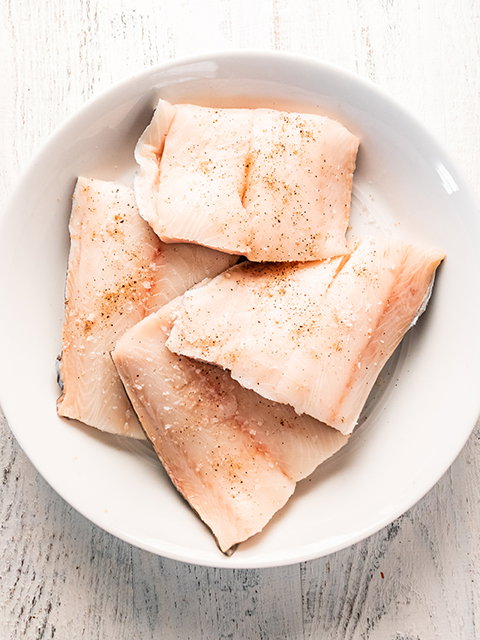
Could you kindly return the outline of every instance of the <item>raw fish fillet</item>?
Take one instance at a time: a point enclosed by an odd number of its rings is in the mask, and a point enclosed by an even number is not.
[[[270,519],[286,502],[293,492],[297,481],[307,476],[323,461],[343,446],[348,438],[308,416],[298,416],[291,407],[269,401],[233,381],[229,373],[217,367],[172,354],[164,345],[181,299],[177,299],[142,321],[127,332],[118,342],[112,355],[115,364],[142,425],[175,486],[214,533],[221,550],[225,552],[262,529]]]
[[[351,255],[304,264],[256,264],[244,262],[205,284],[186,293],[166,346],[176,353],[217,364],[231,371],[232,377],[244,386],[274,401],[289,404],[300,414],[308,414],[346,434],[351,433],[369,393],[381,369],[417,316],[429,292],[436,268],[444,256],[439,252],[402,243],[367,240],[360,243]]]
[[[110,357],[110,353],[119,337],[129,328],[144,317],[204,278],[215,275],[233,264],[234,259],[224,254],[192,245],[163,245],[138,213],[132,190],[120,184],[79,177],[74,191],[70,229],[71,242],[66,289],[65,316],[60,373],[64,389],[57,406],[59,415],[76,419],[105,431],[140,438],[145,437],[126,395]]]
[[[135,156],[139,166],[135,184],[136,197],[141,214],[164,242],[186,242],[204,245],[229,253],[244,255],[255,261],[308,261],[342,254],[347,251],[345,235],[348,226],[353,175],[359,140],[337,121],[317,115],[284,112],[268,109],[214,109],[185,104],[173,105],[160,99],[152,121],[137,144]]]

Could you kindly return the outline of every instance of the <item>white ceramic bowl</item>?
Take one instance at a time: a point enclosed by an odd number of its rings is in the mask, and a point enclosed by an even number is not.
[[[480,357],[478,334],[479,218],[469,194],[445,154],[415,121],[373,85],[321,62],[287,54],[243,52],[201,56],[172,62],[146,70],[89,102],[51,137],[23,177],[2,220],[0,232],[1,347],[0,388],[2,405],[15,436],[37,469],[60,495],[94,523],[128,542],[161,555],[200,564],[227,567],[256,567],[280,565],[321,556],[352,544],[388,524],[422,497],[453,462],[471,431],[479,411]],[[64,283],[68,249],[67,225],[71,193],[77,175],[130,181],[134,170],[132,151],[159,95],[169,100],[207,104],[286,107],[326,113],[338,118],[361,137],[362,143],[355,183],[355,215],[367,211],[367,217],[398,222],[397,229],[447,251],[428,311],[410,334],[371,397],[366,421],[357,429],[348,446],[299,486],[294,497],[263,531],[227,558],[218,551],[211,535],[174,489],[147,445],[121,440],[57,418],[54,405],[58,394],[54,361],[60,349]]]

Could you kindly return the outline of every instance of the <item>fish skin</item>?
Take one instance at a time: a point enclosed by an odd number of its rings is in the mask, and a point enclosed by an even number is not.
[[[185,294],[167,343],[172,352],[212,363],[229,370],[236,381],[271,400],[291,405],[300,414],[308,414],[346,434],[352,432],[369,393],[381,369],[416,318],[429,291],[437,267],[445,255],[439,251],[417,247],[399,241],[363,240],[350,255],[311,263],[260,265],[246,262],[238,265],[207,283]]]
[[[252,261],[309,261],[341,254],[347,251],[345,236],[349,220],[352,183],[359,140],[338,122],[323,116],[285,112],[269,109],[215,109],[185,104],[173,105],[160,99],[152,120],[136,146],[135,155],[139,168],[135,182],[135,189],[141,215],[148,221],[163,241],[196,243],[233,254],[244,255]]]
[[[143,427],[173,483],[213,533],[221,550],[227,553],[237,544],[260,531],[289,498],[294,491],[296,482],[306,476],[347,442],[347,437],[307,416],[298,416],[291,407],[272,402],[243,387],[233,380],[227,371],[171,353],[164,345],[181,302],[177,299],[143,320],[120,338],[112,354],[112,358]]]
[[[213,276],[233,264],[234,258],[202,247],[163,244],[139,215],[132,190],[120,184],[79,177],[73,194],[72,211],[69,227],[71,240],[66,288],[65,319],[62,338],[62,354],[59,367],[63,390],[56,406],[60,416],[78,420],[104,431],[139,438],[146,437],[133,411],[111,360],[110,353],[119,336],[141,319],[204,278]]]

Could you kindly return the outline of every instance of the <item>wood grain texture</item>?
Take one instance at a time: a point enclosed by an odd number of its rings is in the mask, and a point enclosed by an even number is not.
[[[162,559],[129,546],[96,528],[62,501],[37,474],[1,420],[0,466],[2,471],[0,569],[0,639],[165,639],[304,638],[338,640],[471,640],[480,636],[477,629],[480,612],[480,506],[480,432],[476,431],[453,466],[427,496],[400,519],[367,540],[330,557],[285,568],[256,571],[207,569]],[[3,203],[23,167],[40,144],[64,118],[81,106],[88,97],[140,68],[176,56],[210,50],[244,48],[293,50],[327,60],[375,81],[418,117],[449,151],[479,197],[480,5],[474,0],[436,2],[347,0],[326,3],[315,0],[159,0],[45,0],[34,5],[27,0],[2,0],[0,18],[0,80],[0,132],[3,142],[0,164],[0,194]]]

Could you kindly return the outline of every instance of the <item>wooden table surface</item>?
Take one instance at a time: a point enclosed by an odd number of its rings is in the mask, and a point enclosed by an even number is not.
[[[47,639],[241,639],[415,640],[480,638],[479,624],[480,608],[480,484],[479,431],[473,434],[456,462],[429,494],[401,518],[372,537],[348,549],[318,560],[272,570],[217,570],[183,564],[151,555],[112,537],[83,518],[54,493],[30,464],[1,420],[0,464],[3,474],[0,508],[0,640]],[[0,19],[0,122],[1,126],[0,193],[3,202],[32,154],[65,117],[77,110],[92,94],[144,67],[177,56],[211,50],[243,48],[292,50],[338,64],[378,83],[428,127],[449,152],[478,197],[479,193],[480,139],[480,4],[475,0],[416,1],[404,0],[338,0],[334,2],[307,0],[159,0],[1,0]]]

